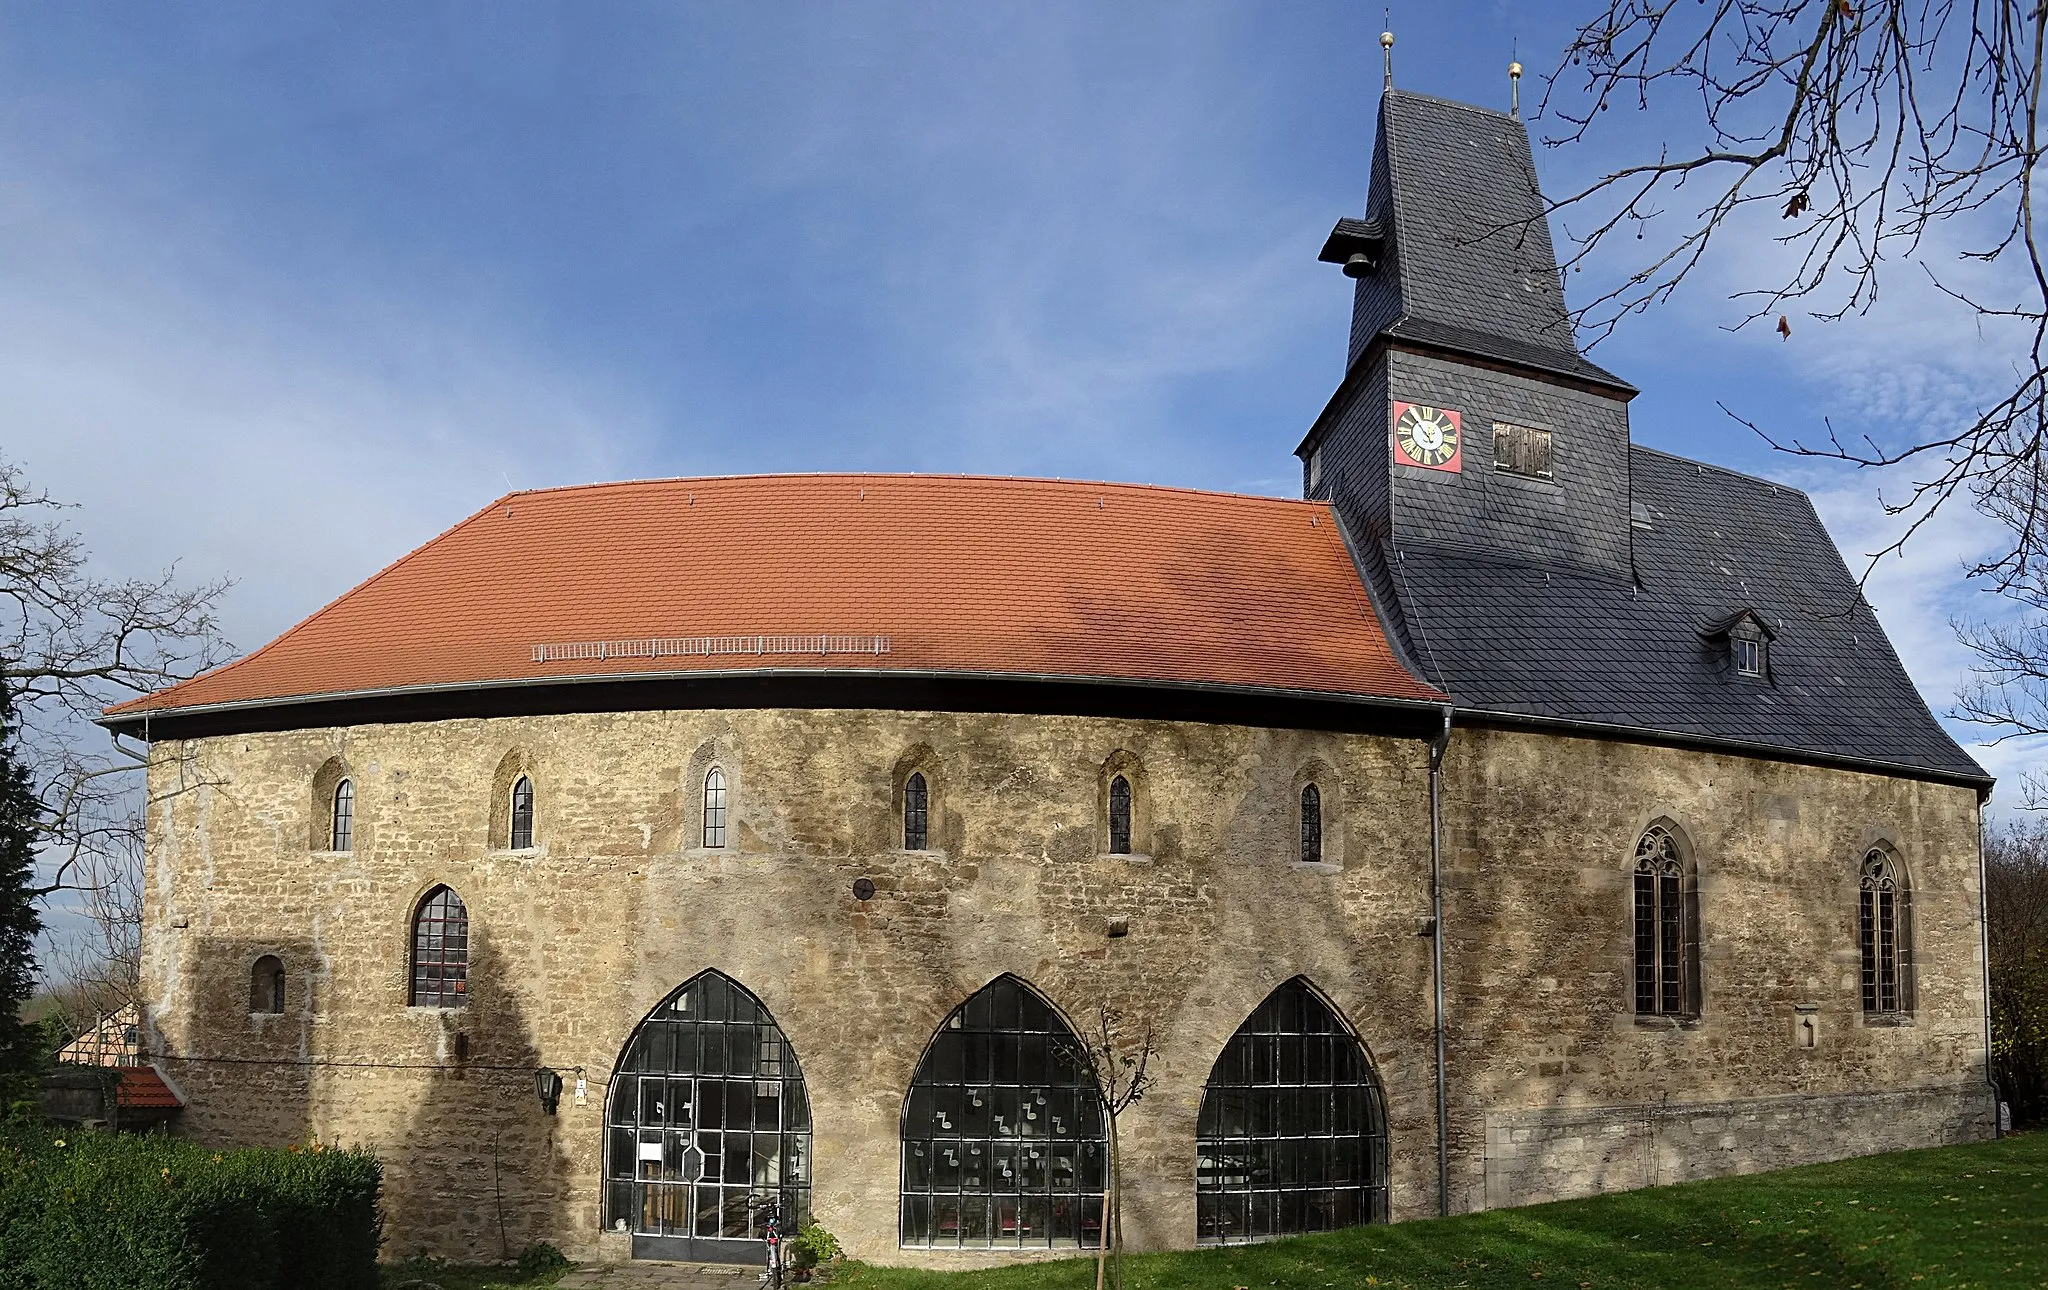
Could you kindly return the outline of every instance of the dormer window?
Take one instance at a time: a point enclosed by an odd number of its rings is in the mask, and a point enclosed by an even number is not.
[[[1726,651],[1722,665],[1735,679],[1768,681],[1770,674],[1769,650],[1775,634],[1756,610],[1744,609],[1701,630],[1701,636],[1710,642],[1718,644]]]
[[[1495,465],[1498,472],[1543,479],[1553,479],[1552,454],[1552,431],[1545,429],[1495,422],[1494,427]]]

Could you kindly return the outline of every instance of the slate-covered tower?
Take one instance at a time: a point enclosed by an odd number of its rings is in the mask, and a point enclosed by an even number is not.
[[[1330,501],[1344,522],[1377,601],[1416,671],[1446,690],[1471,717],[1638,732],[1982,783],[1983,773],[1931,717],[1807,498],[1795,489],[1630,444],[1630,384],[1586,359],[1576,347],[1526,129],[1516,116],[1391,88],[1382,96],[1365,218],[1339,220],[1321,256],[1356,279],[1346,377],[1299,448],[1309,498]]]

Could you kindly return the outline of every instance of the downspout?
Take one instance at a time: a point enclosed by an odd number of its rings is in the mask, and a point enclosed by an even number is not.
[[[1448,1140],[1443,917],[1442,846],[1442,765],[1451,736],[1452,710],[1447,704],[1443,710],[1443,729],[1429,744],[1430,846],[1431,873],[1431,932],[1434,1002],[1435,1090],[1437,1130],[1437,1195],[1439,1216],[1449,1216]]]
[[[1987,866],[1985,856],[1983,807],[1989,794],[1980,794],[1977,837],[1979,893],[1980,956],[1983,980],[1985,1057],[1985,1075],[1991,1098],[1991,1113],[1994,1138],[2001,1137],[2001,1096],[1996,1079],[1993,1055],[1992,1002],[1988,942],[1988,907]]]

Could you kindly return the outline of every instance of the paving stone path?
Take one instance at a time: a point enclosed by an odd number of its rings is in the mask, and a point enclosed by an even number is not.
[[[557,1284],[562,1290],[755,1290],[761,1283],[762,1270],[755,1266],[678,1263],[637,1260],[626,1264],[578,1268],[565,1275]]]

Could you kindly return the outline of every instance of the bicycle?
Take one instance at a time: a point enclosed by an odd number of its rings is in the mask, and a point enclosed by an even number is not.
[[[788,1284],[782,1238],[779,1198],[774,1196],[763,1197],[749,1196],[748,1207],[757,1225],[763,1232],[767,1245],[767,1270],[761,1275],[765,1290],[785,1290]]]

